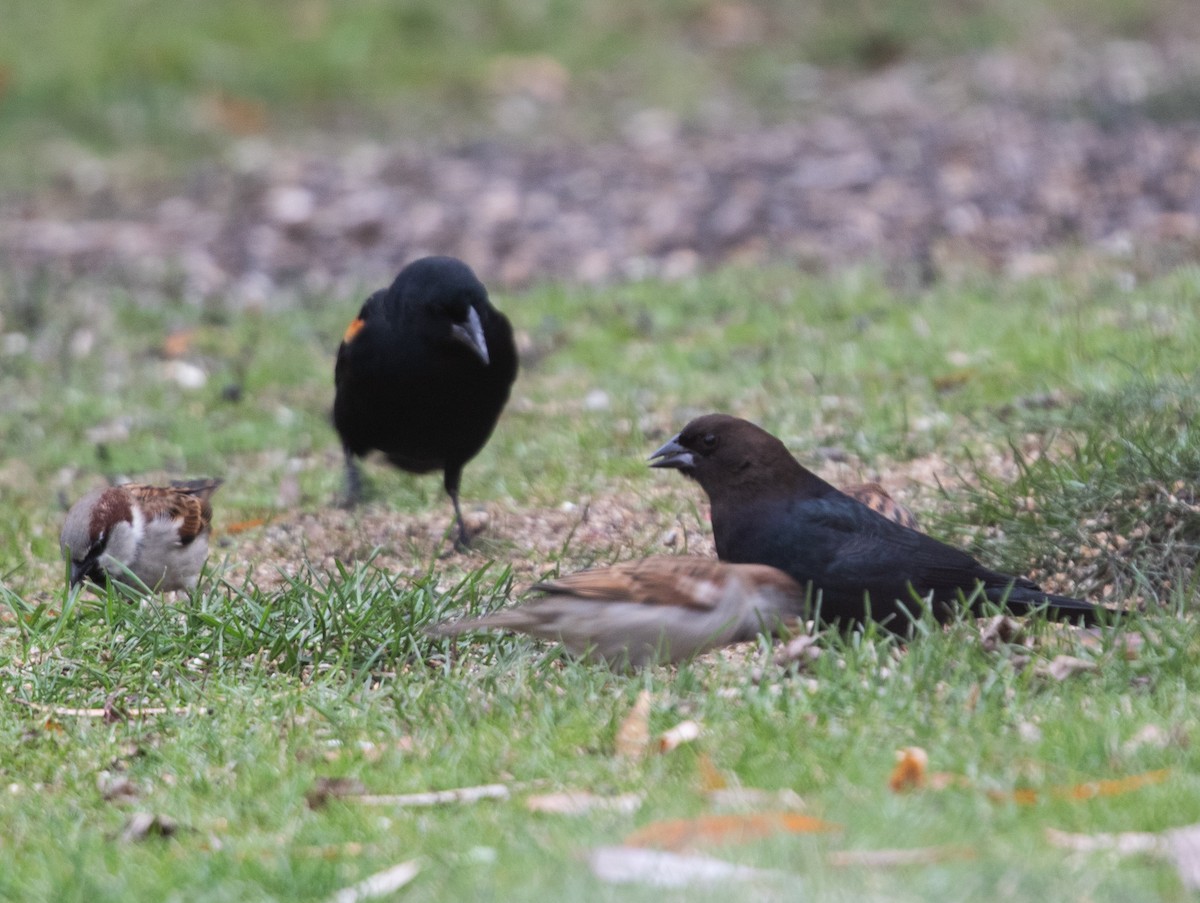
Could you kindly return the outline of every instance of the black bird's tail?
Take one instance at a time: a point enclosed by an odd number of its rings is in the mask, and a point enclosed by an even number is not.
[[[1025,615],[1041,609],[1050,620],[1069,622],[1086,626],[1091,626],[1099,623],[1101,612],[1105,610],[1090,602],[1019,585],[999,590],[990,587],[985,595],[991,600],[1003,606],[1014,614]]]

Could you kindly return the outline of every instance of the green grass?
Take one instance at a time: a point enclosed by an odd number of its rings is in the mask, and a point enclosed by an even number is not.
[[[18,187],[49,175],[80,146],[99,154],[134,153],[130,169],[140,178],[169,174],[177,163],[205,154],[235,135],[333,129],[411,138],[435,133],[474,138],[493,130],[495,99],[530,77],[504,75],[525,60],[533,73],[552,66],[550,112],[515,132],[543,134],[547,128],[584,134],[606,131],[628,114],[630,101],[675,110],[686,118],[703,117],[715,100],[732,109],[794,116],[797,106],[797,65],[869,69],[911,59],[931,60],[1005,44],[1045,51],[1047,33],[1071,33],[1087,43],[1116,38],[1147,39],[1195,34],[1187,0],[1025,0],[1004,4],[909,0],[856,3],[724,3],[684,0],[655,4],[510,0],[491,4],[312,0],[291,4],[224,0],[182,5],[161,0],[90,3],[58,0],[38,4],[3,0],[0,9],[0,128],[0,185]],[[544,77],[533,92],[547,91]]]
[[[808,673],[753,683],[754,655],[620,677],[519,638],[433,641],[420,628],[451,613],[507,605],[516,596],[510,563],[530,557],[525,538],[493,524],[475,555],[443,558],[413,543],[415,578],[382,569],[364,552],[321,567],[322,550],[293,538],[279,585],[260,586],[237,569],[253,531],[217,543],[211,578],[193,598],[130,602],[118,595],[66,594],[56,550],[61,504],[104,475],[224,475],[217,525],[263,515],[283,525],[326,507],[339,486],[339,453],[328,419],[333,348],[358,298],[309,298],[292,314],[237,317],[170,302],[146,307],[112,290],[86,317],[48,285],[4,325],[29,337],[29,351],[0,358],[0,803],[0,896],[24,899],[325,899],[337,889],[411,857],[423,866],[406,899],[659,898],[660,890],[599,885],[583,856],[656,819],[706,813],[704,760],[743,786],[795,789],[813,814],[843,826],[835,835],[779,836],[704,852],[797,875],[803,892],[818,899],[1148,899],[1180,895],[1171,867],[1146,858],[1077,857],[1047,845],[1046,827],[1082,832],[1168,829],[1200,820],[1194,689],[1200,679],[1195,604],[1196,522],[1190,490],[1200,478],[1193,431],[1200,270],[1185,268],[1127,290],[1105,272],[1017,283],[981,279],[899,298],[867,270],[818,279],[782,269],[726,271],[679,284],[638,283],[599,291],[552,286],[496,298],[531,343],[513,401],[490,445],[465,471],[465,498],[517,510],[554,510],[565,500],[623,498],[637,522],[592,546],[577,536],[532,568],[535,574],[643,552],[681,516],[699,529],[704,516],[695,487],[645,468],[645,455],[695,412],[723,408],[763,422],[809,463],[837,448],[866,473],[932,455],[938,479],[910,497],[933,533],[969,536],[990,564],[1057,575],[1118,603],[1140,598],[1148,607],[1094,643],[1032,625],[1030,644],[985,652],[971,623],[929,632],[903,649],[885,637],[829,637]],[[304,795],[319,777],[352,777],[382,795],[505,781],[513,799],[416,811],[368,807],[346,799],[310,809]],[[705,726],[700,741],[633,763],[614,756],[615,731],[642,688],[653,691],[652,731],[691,717]],[[438,481],[371,468],[375,507],[399,525],[426,511],[450,517]],[[639,812],[570,818],[526,812],[525,794],[563,788],[646,794]],[[830,866],[828,851],[943,846],[971,848],[974,857],[894,870]],[[897,796],[886,788],[895,750],[913,744],[928,750],[932,769],[964,776],[964,786]],[[209,373],[205,387],[187,391],[163,376],[162,339],[181,328],[196,330],[186,358]],[[1167,768],[1166,783],[1096,800],[1061,799],[1056,789]],[[118,838],[132,810],[158,812],[180,823],[176,835],[129,845]],[[122,712],[154,705],[188,710],[108,723],[54,709],[106,705]],[[1098,668],[1056,683],[1038,670],[1060,652],[1092,660]],[[1127,555],[1110,549],[1094,531],[1129,532],[1147,525]],[[134,783],[134,802],[105,801],[100,788],[116,774]],[[299,502],[280,508],[275,497],[285,477],[299,481]],[[1035,806],[1012,801],[1014,788],[1038,793]],[[994,462],[1012,446],[1012,475]],[[1136,742],[1148,725],[1164,742]],[[1124,633],[1144,637],[1129,656]],[[583,403],[598,388],[608,407]],[[1054,389],[1057,407],[1036,403]]]

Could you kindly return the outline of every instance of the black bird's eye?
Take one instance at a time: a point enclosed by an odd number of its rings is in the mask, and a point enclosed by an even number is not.
[[[717,435],[710,433],[703,436],[701,443],[704,449],[710,451],[714,449],[718,443]]]

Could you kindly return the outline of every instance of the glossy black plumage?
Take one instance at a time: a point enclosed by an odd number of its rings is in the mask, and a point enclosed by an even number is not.
[[[357,459],[374,449],[383,452],[393,465],[415,474],[443,470],[445,487],[453,502],[458,530],[456,545],[465,546],[469,539],[461,512],[458,495],[463,466],[487,443],[507,400],[519,366],[510,323],[490,302],[485,288],[466,264],[452,257],[433,256],[420,259],[403,268],[389,288],[372,293],[347,329],[336,358],[333,420],[345,451],[348,503],[356,502],[361,493]]]
[[[653,455],[651,466],[676,469],[699,482],[710,498],[715,545],[720,559],[731,562],[768,564],[783,570],[801,584],[812,586],[812,605],[818,605],[822,621],[850,624],[872,619],[897,632],[907,632],[924,604],[917,600],[932,597],[934,617],[946,621],[959,607],[960,594],[969,599],[979,586],[981,595],[1019,615],[1046,605],[1050,618],[1093,623],[1098,608],[1082,600],[1046,593],[1030,580],[991,571],[965,552],[887,519],[802,467],[779,440],[750,422],[725,415],[714,414],[695,419]]]

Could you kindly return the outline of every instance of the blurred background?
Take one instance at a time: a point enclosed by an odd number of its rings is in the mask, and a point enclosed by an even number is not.
[[[644,454],[700,409],[732,410],[771,424],[812,453],[912,459],[1014,429],[1002,414],[1027,397],[1050,409],[1152,367],[1194,370],[1195,263],[1200,256],[1200,23],[1193,0],[812,0],[669,0],[498,0],[491,2],[68,0],[0,0],[0,487],[12,503],[0,520],[18,561],[57,581],[57,515],[95,481],[220,473],[231,478],[220,500],[229,520],[327,505],[338,488],[340,454],[328,420],[333,356],[345,325],[365,295],[423,253],[456,254],[474,268],[516,324],[524,371],[503,429],[469,474],[479,496],[554,507],[589,490],[645,481]],[[383,497],[444,527],[437,481],[382,477]]]
[[[14,317],[48,286],[102,278],[152,303],[154,296],[213,307],[277,307],[385,282],[403,262],[431,250],[463,256],[489,284],[511,289],[549,280],[600,284],[649,277],[676,279],[723,264],[771,261],[818,271],[850,263],[880,264],[899,287],[927,284],[965,267],[1028,275],[1047,269],[1046,250],[1065,246],[1133,257],[1136,267],[1153,271],[1195,258],[1200,234],[1200,31],[1192,0],[835,0],[673,0],[648,4],[601,0],[501,0],[491,3],[374,0],[25,2],[1,0],[0,19],[0,307]]]

